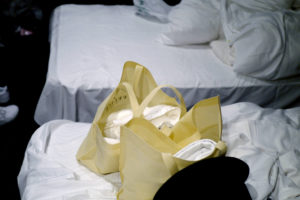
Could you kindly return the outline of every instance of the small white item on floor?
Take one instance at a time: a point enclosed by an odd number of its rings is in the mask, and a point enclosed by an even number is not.
[[[3,86],[5,87],[0,87],[0,103],[4,103],[8,102],[10,97],[9,94],[7,86]]]
[[[5,107],[0,107],[0,125],[3,125],[9,122],[10,122],[15,119],[19,111],[19,110],[18,106],[14,105],[10,105]]]

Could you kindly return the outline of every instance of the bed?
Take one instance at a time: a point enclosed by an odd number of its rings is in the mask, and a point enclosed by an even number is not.
[[[216,95],[220,96],[222,105],[227,105],[238,102],[252,102],[261,106],[273,108],[286,108],[300,105],[300,80],[298,75],[277,80],[266,80],[236,73],[233,69],[218,58],[209,44],[167,45],[161,43],[159,37],[166,25],[137,15],[135,6],[117,5],[113,6],[95,5],[80,5],[68,4],[57,7],[53,13],[50,26],[50,36],[51,50],[46,81],[35,111],[34,119],[40,125],[52,120],[61,119],[83,122],[91,122],[99,105],[118,84],[124,62],[129,61],[135,61],[145,66],[150,70],[158,84],[171,84],[180,90],[189,108],[198,101]]]
[[[253,200],[274,199],[272,200],[300,199],[300,107],[288,109],[280,109],[262,108],[252,103],[236,103],[234,104],[221,107],[223,123],[223,136],[222,140],[226,142],[228,148],[226,156],[236,157],[247,163],[250,168],[250,173],[246,182],[246,185]],[[101,176],[95,174],[77,162],[75,155],[81,143],[86,136],[91,125],[90,123],[77,122],[73,122],[69,120],[56,120],[46,123],[36,130],[32,136],[26,150],[23,162],[18,178],[18,183],[21,196],[23,200],[63,199],[65,200],[86,199],[116,199],[116,194],[121,185],[119,172]]]

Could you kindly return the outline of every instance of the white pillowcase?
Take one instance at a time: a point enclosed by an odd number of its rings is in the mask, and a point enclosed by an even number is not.
[[[235,49],[235,58],[233,68],[233,70],[239,73],[253,77],[266,80],[275,80],[300,75],[300,12],[296,12],[291,10],[281,9],[273,11],[268,10],[256,12],[251,8],[246,8],[245,5],[241,6],[234,4],[231,0],[229,5],[225,2],[222,6],[222,11],[223,25],[226,38]]]
[[[220,25],[220,17],[219,10],[220,0],[182,0],[179,4],[172,8],[169,14],[169,22],[166,26],[162,33],[159,37],[159,41],[167,45],[176,45],[197,44],[206,43],[218,37]]]
[[[170,12],[171,8],[171,7],[162,0],[134,0],[133,2],[135,7],[137,8],[136,13],[137,15],[142,17],[148,20],[155,21],[165,23],[169,22],[168,21],[168,13]]]

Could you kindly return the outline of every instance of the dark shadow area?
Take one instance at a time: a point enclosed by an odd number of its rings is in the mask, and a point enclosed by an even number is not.
[[[33,119],[34,112],[45,81],[47,69],[49,52],[49,45],[42,36],[37,34],[37,35],[22,37],[18,36],[14,36],[12,41],[8,46],[0,48],[1,66],[1,76],[5,76],[7,86],[10,93],[10,100],[5,104],[7,105],[16,104],[19,108],[19,113],[15,120],[0,127],[0,132],[2,139],[1,151],[4,156],[4,171],[6,174],[5,179],[4,190],[9,199],[20,199],[17,183],[17,178],[23,159],[26,147],[31,136],[38,126]]]
[[[32,134],[37,130],[39,126],[34,120],[34,114],[37,103],[45,82],[46,78],[50,48],[48,40],[49,24],[52,11],[59,5],[71,3],[80,4],[98,4],[113,5],[117,4],[126,5],[133,5],[133,0],[55,0],[51,1],[31,0],[4,0],[0,2],[0,22],[1,26],[0,33],[0,87],[7,85],[10,95],[10,101],[0,106],[5,106],[13,104],[19,106],[19,112],[15,120],[4,125],[0,126],[0,131],[2,142],[0,149],[2,157],[4,180],[3,195],[12,200],[20,198],[17,182],[17,178],[23,161],[25,151]],[[170,5],[176,5],[181,0],[165,0]],[[21,35],[21,29],[29,30],[33,33],[29,35]],[[15,2],[13,9],[10,7]]]

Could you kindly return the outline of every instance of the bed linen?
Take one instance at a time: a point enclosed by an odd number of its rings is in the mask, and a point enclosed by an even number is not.
[[[277,80],[300,75],[300,48],[298,44],[300,43],[300,12],[292,8],[292,4],[294,0],[267,0],[263,1],[259,0],[203,0],[199,1],[195,0],[182,0],[179,5],[175,6],[169,14],[169,18],[170,22],[167,26],[166,32],[161,35],[162,43],[170,45],[197,44],[207,42],[211,42],[213,51],[220,60],[227,64],[233,66],[233,70],[237,73],[265,80]],[[222,43],[218,43],[220,39],[224,39],[226,44],[225,49]],[[234,57],[228,54],[232,50]],[[228,58],[234,58],[232,63]],[[216,43],[213,42],[217,39]]]
[[[150,21],[136,15],[134,6],[75,5],[70,4],[57,7],[53,13],[50,33],[51,47],[48,70],[46,81],[35,111],[35,120],[39,125],[54,119],[66,119],[83,122],[91,122],[98,106],[111,92],[117,85],[120,77],[123,65],[126,61],[135,61],[145,66],[150,70],[158,84],[170,84],[178,88],[182,94],[188,107],[190,107],[200,100],[209,97],[220,95],[222,105],[245,101],[252,102],[262,106],[277,108],[283,108],[300,104],[300,81],[298,77],[279,81],[264,81],[237,74],[229,67],[221,62],[214,54],[208,45],[191,45],[178,47],[163,45],[158,41],[159,35],[162,31],[164,24]]]
[[[298,44],[300,43],[300,11],[291,10],[292,0],[260,1],[255,0],[243,1],[228,1],[224,0],[221,4],[220,15],[221,15],[224,32],[229,45],[235,47],[235,60],[232,69],[238,73],[244,74],[249,76],[266,80],[275,80],[295,76],[299,76],[300,72],[300,48]]]
[[[226,142],[228,149],[226,155],[241,159],[249,165],[250,171],[246,184],[251,196],[255,200],[260,200],[270,198],[275,200],[296,199],[300,199],[300,107],[288,109],[280,109],[262,108],[252,103],[238,103],[221,107],[223,122],[223,136],[222,140]],[[67,120],[54,120],[41,126],[32,136],[27,147],[21,169],[18,178],[18,183],[21,196],[23,200],[64,199],[64,200],[91,199],[116,199],[115,196],[121,185],[119,173],[114,173],[107,175],[100,176],[95,174],[77,162],[75,155],[80,145],[87,134],[91,123],[74,122]]]

